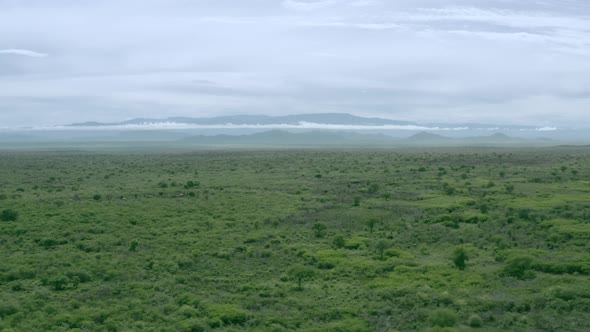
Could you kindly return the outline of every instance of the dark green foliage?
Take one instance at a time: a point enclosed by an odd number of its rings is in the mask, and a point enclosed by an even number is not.
[[[449,309],[441,308],[442,309],[437,309],[432,312],[429,316],[429,321],[432,326],[439,327],[454,327],[457,323],[457,314]]]
[[[19,310],[14,304],[10,303],[6,303],[0,302],[0,319],[4,318],[17,313]]]
[[[374,228],[378,223],[379,221],[376,219],[372,218],[367,221],[367,225],[370,233],[373,233]]]
[[[360,201],[361,201],[360,197],[354,197],[354,199],[353,206],[357,207],[360,206]]]
[[[507,260],[503,269],[502,272],[503,275],[512,277],[523,280],[530,279],[534,278],[535,276],[533,269],[533,258],[529,256],[515,256],[517,257],[512,257]]]
[[[65,289],[69,282],[69,278],[65,276],[58,276],[49,280],[48,283],[54,290],[58,291],[63,290]]]
[[[1,211],[0,214],[0,221],[17,221],[19,216],[19,214],[17,211],[10,209],[6,209]]]
[[[453,253],[453,262],[455,266],[456,267],[460,270],[464,270],[466,267],[466,262],[468,259],[467,253],[465,249],[462,247],[458,247],[460,248],[455,249]]]
[[[510,184],[506,184],[505,187],[506,193],[511,194],[514,192],[514,187],[515,189],[514,185]]]
[[[287,274],[293,279],[297,281],[298,289],[302,291],[302,281],[311,279],[312,278],[316,275],[316,271],[312,268],[307,266],[299,265],[298,265],[291,267],[287,272]]]
[[[379,259],[383,260],[384,258],[384,253],[386,249],[390,247],[390,242],[384,239],[380,239],[375,243],[375,247],[379,255]]]
[[[341,248],[345,247],[346,244],[344,236],[340,235],[338,235],[333,239],[333,243],[335,247],[340,249]]]
[[[469,317],[468,324],[469,326],[475,328],[479,328],[483,326],[483,322],[482,318],[478,315],[472,315]]]
[[[374,194],[378,192],[380,188],[379,184],[377,183],[371,183],[369,186],[368,190],[367,190],[369,194]]]
[[[325,235],[327,228],[327,227],[325,224],[321,223],[316,223],[313,225],[313,229],[316,237],[321,238],[323,238]]]
[[[200,186],[200,182],[198,181],[194,181],[190,180],[188,181],[187,181],[184,187],[187,189],[198,187]]]
[[[139,244],[140,243],[136,240],[132,240],[129,247],[129,251],[134,252],[136,251]]]

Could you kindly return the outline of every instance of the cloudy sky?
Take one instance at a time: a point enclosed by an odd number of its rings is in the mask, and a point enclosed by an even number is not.
[[[586,125],[590,120],[590,2],[583,0],[259,0],[238,1],[233,0],[0,0],[0,127],[61,124],[91,120],[115,121],[138,117],[192,116],[197,117],[236,114],[281,114],[340,112],[423,122],[469,122],[572,126]]]

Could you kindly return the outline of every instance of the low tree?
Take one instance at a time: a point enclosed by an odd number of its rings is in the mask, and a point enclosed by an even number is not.
[[[378,240],[374,245],[379,255],[379,259],[382,260],[384,259],[384,253],[386,249],[390,247],[390,245],[389,241],[382,239],[380,240]]]
[[[371,218],[373,219],[369,219],[366,223],[369,228],[370,233],[373,233],[374,228],[378,223],[379,221],[377,219]]]
[[[298,290],[302,290],[302,281],[311,279],[315,276],[316,272],[313,268],[306,266],[301,265],[297,265],[290,268],[287,273],[292,279],[297,280],[298,288]]]

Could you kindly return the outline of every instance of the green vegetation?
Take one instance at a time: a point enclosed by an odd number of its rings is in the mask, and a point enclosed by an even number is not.
[[[470,149],[374,151],[207,151],[187,153],[0,152],[0,331],[403,331],[414,330],[451,331],[581,331],[590,330],[590,200],[590,149],[565,147],[530,151],[511,149]]]
[[[466,251],[463,247],[461,247],[456,249],[453,253],[453,261],[455,265],[458,269],[463,270],[466,268],[466,262],[468,258]]]
[[[0,221],[16,221],[18,218],[18,212],[11,209],[7,209],[0,212]]]

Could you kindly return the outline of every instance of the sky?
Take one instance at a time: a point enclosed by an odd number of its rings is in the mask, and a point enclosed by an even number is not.
[[[304,0],[51,0],[0,0],[0,127],[55,125],[87,121],[114,122],[138,117],[161,118],[176,116],[206,117],[241,114],[281,115],[307,113],[346,113],[428,123],[458,123],[467,122],[577,127],[590,123],[590,3],[586,0]]]

